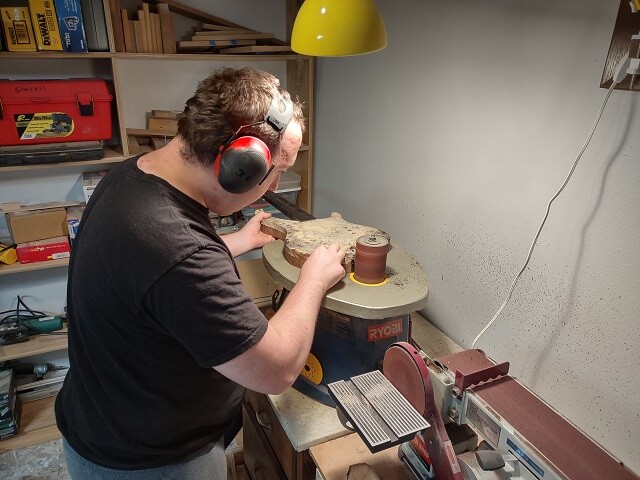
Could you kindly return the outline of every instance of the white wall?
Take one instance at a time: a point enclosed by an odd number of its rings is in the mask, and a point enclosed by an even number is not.
[[[384,51],[367,56],[318,60],[317,82],[314,213],[319,218],[338,210],[348,221],[382,228],[416,257],[427,269],[430,293],[425,316],[466,348],[498,309],[523,262],[548,201],[562,183],[582,145],[606,93],[598,87],[619,3],[583,0],[531,2],[522,0],[449,1],[439,0],[376,0],[386,22],[389,44]],[[640,383],[638,322],[640,306],[640,180],[639,93],[614,91],[593,140],[563,195],[555,202],[532,259],[506,309],[477,345],[496,361],[510,361],[512,373],[631,468],[640,474]]]

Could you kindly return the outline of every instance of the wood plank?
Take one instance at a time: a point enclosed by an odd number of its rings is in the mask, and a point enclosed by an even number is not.
[[[134,20],[132,21],[134,33],[134,41],[136,48],[136,52],[144,52],[144,33],[142,23],[140,20]]]
[[[166,54],[172,54],[176,53],[176,40],[175,36],[173,15],[170,13],[168,5],[164,3],[157,4],[157,9],[160,16],[160,26],[162,39],[163,51]]]
[[[350,466],[364,463],[370,465],[380,479],[409,480],[416,479],[410,471],[398,457],[397,448],[391,448],[372,454],[367,448],[356,433],[314,446],[308,450],[324,480],[346,480]]]
[[[148,41],[147,28],[146,22],[143,10],[137,10],[136,14],[137,14],[138,21],[140,26],[141,42],[138,42],[138,39],[136,39],[136,45],[139,52],[145,53],[149,53]],[[135,23],[134,28],[135,30]]]
[[[157,53],[155,50],[155,39],[153,33],[153,26],[151,20],[149,7],[149,3],[143,3],[142,6],[143,15],[145,27],[146,41],[146,52],[153,53]]]
[[[178,49],[185,51],[203,51],[212,50],[227,46],[239,46],[256,45],[256,40],[204,40],[202,41],[182,41],[178,42]]]
[[[167,133],[169,132],[162,131],[158,131],[147,129],[139,129],[127,128],[126,131],[127,135],[130,135],[136,137],[150,137],[154,136],[159,137],[171,137],[174,136]]]
[[[201,23],[199,27],[200,27],[200,30],[226,31],[231,30],[240,30],[236,28],[231,26],[219,25],[208,23]],[[246,30],[249,31],[253,31],[251,30]]]
[[[154,117],[148,119],[148,129],[155,131],[160,131],[164,132],[169,135],[176,136],[178,127],[177,120],[169,118],[152,118]]]
[[[156,37],[156,27],[153,15],[150,11],[149,13],[148,20],[149,21],[150,31],[150,36],[151,52],[154,53],[160,53],[162,52],[158,52],[157,48]]]
[[[154,29],[155,47],[157,53],[164,53],[163,48],[161,29],[160,18],[159,14],[155,13],[150,13]]]
[[[168,143],[169,139],[170,138],[152,137],[151,136],[149,145],[153,150],[157,150],[163,147]]]
[[[355,246],[358,238],[367,235],[374,235],[390,239],[388,234],[376,228],[351,223],[344,220],[340,214],[333,212],[329,218],[309,220],[303,222],[272,217],[262,221],[261,230],[285,242],[284,257],[292,266],[301,267],[312,252],[320,245],[328,245],[334,243],[339,243],[341,247],[346,248],[346,255],[342,264],[348,274],[352,269],[352,262],[355,257]]]
[[[214,40],[270,40],[274,38],[274,35],[269,33],[247,33],[228,35],[225,33],[213,33],[209,34],[195,35],[192,38],[193,41]]]
[[[194,34],[195,36],[206,35],[211,35],[230,36],[238,34],[249,34],[262,33],[260,32],[255,32],[251,30],[243,29],[230,29],[228,30],[219,31],[207,30],[203,30],[195,31]]]
[[[288,52],[292,52],[291,46],[269,45],[255,45],[253,46],[235,47],[225,48],[220,50],[220,54],[231,54],[254,53],[269,53]]]
[[[109,0],[110,15],[111,17],[113,33],[114,44],[116,52],[125,52],[124,33],[123,28],[121,11],[120,4],[120,0]]]
[[[152,117],[159,118],[166,118],[175,119],[183,112],[179,110],[160,110],[152,109],[151,112]]]
[[[129,17],[127,9],[122,9],[121,12],[122,24],[124,36],[124,48],[126,52],[132,53],[136,53],[135,39],[135,35],[133,29],[133,24]]]
[[[127,136],[128,150],[131,155],[134,155],[140,152],[140,146],[137,140],[134,136]]]

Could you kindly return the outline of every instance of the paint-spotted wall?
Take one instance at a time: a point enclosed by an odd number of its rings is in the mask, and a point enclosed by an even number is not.
[[[467,347],[504,301],[515,274],[520,270],[549,200],[563,182],[587,136],[607,91],[598,88],[619,2],[580,0],[534,2],[503,0],[445,2],[441,0],[376,0],[386,22],[389,44],[386,50],[367,56],[318,60],[317,82],[314,213],[319,218],[337,210],[349,221],[381,228],[419,260],[427,269],[430,293],[425,315],[457,342]],[[497,361],[511,361],[513,374],[640,475],[640,327],[640,136],[640,93],[614,91],[599,126],[570,183],[553,206],[529,264],[501,316],[476,345]]]

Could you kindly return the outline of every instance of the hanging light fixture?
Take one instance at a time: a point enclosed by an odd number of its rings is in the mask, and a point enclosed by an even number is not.
[[[385,27],[380,13],[372,0],[306,0],[302,5],[294,23],[291,42],[292,49],[297,53],[313,56],[346,56],[363,54],[380,50],[386,46],[387,42]]]

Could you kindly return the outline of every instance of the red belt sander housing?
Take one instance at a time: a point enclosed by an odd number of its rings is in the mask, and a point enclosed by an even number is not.
[[[17,145],[27,145],[49,143],[104,140],[110,139],[112,134],[111,103],[113,98],[104,79],[69,79],[67,80],[8,80],[0,81],[0,146]]]

